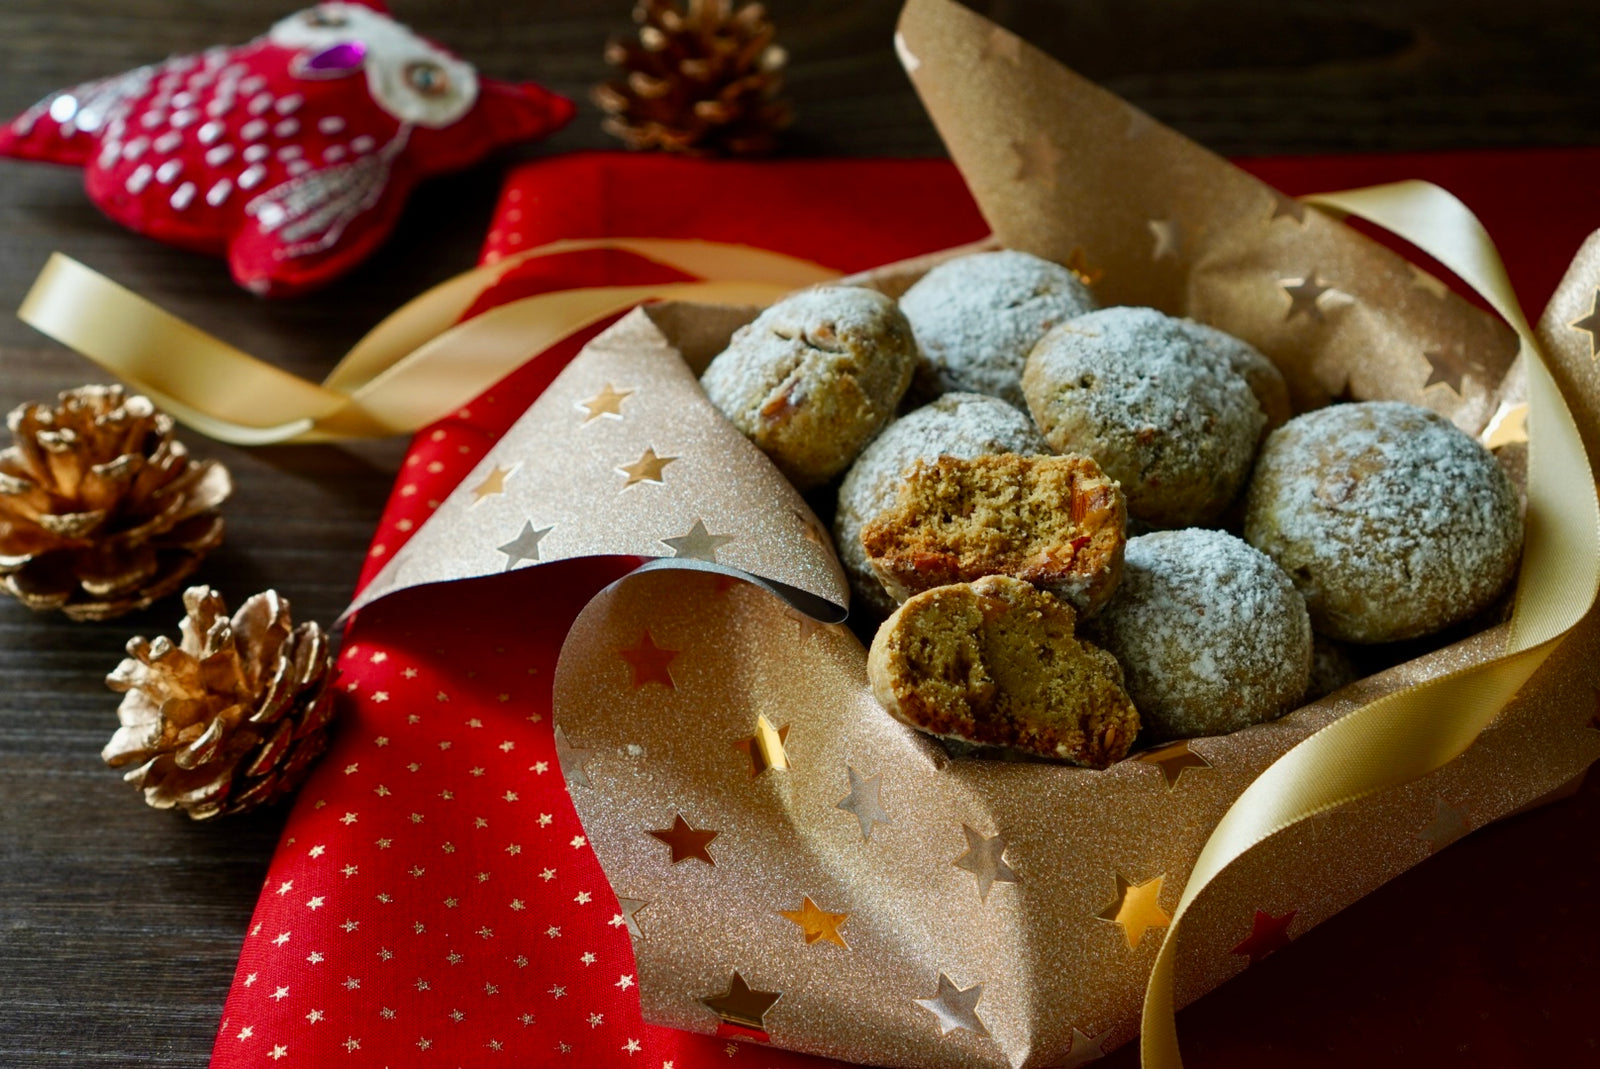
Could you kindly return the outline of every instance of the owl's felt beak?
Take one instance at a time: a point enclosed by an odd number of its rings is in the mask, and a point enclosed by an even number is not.
[[[480,98],[478,106],[490,124],[493,138],[501,143],[509,143],[551,133],[571,120],[576,110],[572,101],[532,83],[513,83],[480,77]]]

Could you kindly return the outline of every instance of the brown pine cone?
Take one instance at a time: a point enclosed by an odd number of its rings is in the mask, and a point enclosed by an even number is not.
[[[204,586],[195,586],[182,595],[186,609],[179,646],[163,636],[150,641],[138,636],[127,643],[128,656],[107,678],[107,685],[124,694],[118,713],[121,725],[101,754],[112,768],[137,763],[123,777],[143,790],[146,803],[156,808],[181,808],[197,821],[237,813],[284,798],[297,788],[326,744],[332,713],[333,657],[327,635],[315,622],[292,626],[288,602],[272,590],[254,595],[229,619],[223,598]]]
[[[776,31],[759,3],[735,4],[734,0],[687,0],[686,11],[674,0],[642,0],[634,9],[634,20],[640,24],[637,42],[612,41],[606,48],[606,61],[618,69],[619,79],[596,87],[593,99],[608,114],[603,127],[634,149],[657,149],[694,155],[747,155],[771,152],[779,131],[792,121],[792,107],[779,97],[787,52],[773,42]]]
[[[22,404],[7,417],[14,444],[0,453],[0,586],[35,610],[58,609],[77,620],[104,620],[142,608],[178,589],[208,551],[222,540],[223,522],[217,508],[233,491],[229,472],[215,461],[194,461],[173,434],[173,422],[142,395],[126,396],[121,386],[86,386],[60,394],[57,406]]]

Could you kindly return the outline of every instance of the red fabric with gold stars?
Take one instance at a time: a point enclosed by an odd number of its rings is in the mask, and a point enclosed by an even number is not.
[[[628,569],[628,561],[571,561],[431,590],[402,591],[366,609],[348,630],[341,660],[343,721],[335,742],[295,803],[246,938],[213,1055],[213,1067],[372,1065],[792,1066],[829,1064],[730,1039],[756,1035],[726,1026],[717,1038],[645,1026],[639,1014],[627,920],[587,845],[563,786],[549,720],[551,674],[567,625],[593,593]],[[487,261],[558,238],[621,236],[695,237],[761,245],[849,271],[978,238],[985,228],[950,165],[933,161],[712,163],[643,156],[580,154],[524,166],[507,182],[484,253]],[[1537,203],[1511,204],[1505,191],[1529,160],[1509,154],[1255,161],[1247,168],[1292,193],[1417,176],[1441,180],[1486,217],[1530,308],[1537,311],[1600,210],[1591,184],[1558,179],[1592,172],[1600,151],[1578,150],[1533,156],[1541,173],[1557,177]],[[505,379],[463,410],[417,436],[379,527],[363,582],[397,549],[565,363],[546,358]],[[681,277],[626,254],[586,252],[533,262],[512,272],[474,308],[566,286],[657,282]],[[1256,961],[1287,942],[1293,915],[1258,914],[1233,951]],[[633,919],[648,934],[648,909]]]

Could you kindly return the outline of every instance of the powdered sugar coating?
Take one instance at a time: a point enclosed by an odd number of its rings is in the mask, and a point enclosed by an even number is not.
[[[1231,367],[1246,380],[1267,418],[1265,431],[1274,430],[1285,423],[1293,414],[1287,383],[1279,369],[1265,355],[1243,340],[1216,328],[1190,319],[1177,320],[1183,330],[1201,344],[1227,359]]]
[[[1040,341],[1028,359],[1022,382],[1028,407],[1045,438],[1057,452],[1085,452],[1122,485],[1130,515],[1162,528],[1211,522],[1225,509],[1244,485],[1266,418],[1246,379],[1233,369],[1228,357],[1199,340],[1190,325],[1150,308],[1112,307],[1075,318],[1055,328]]]
[[[1360,643],[1388,642],[1427,634],[1469,618],[1488,606],[1513,577],[1521,551],[1522,525],[1516,490],[1489,452],[1444,418],[1428,410],[1400,402],[1366,402],[1331,406],[1299,416],[1267,438],[1246,501],[1245,536],[1287,571],[1305,598],[1316,630],[1339,640]]]
[[[904,473],[918,460],[932,460],[943,454],[970,460],[983,455],[1007,453],[1032,454],[1049,453],[1048,446],[1028,418],[1011,405],[995,397],[968,393],[950,393],[894,421],[862,453],[841,482],[834,524],[836,546],[859,604],[883,616],[894,610],[896,603],[875,576],[861,544],[861,528],[873,517],[893,505]]]
[[[1193,528],[1142,535],[1127,542],[1121,585],[1097,618],[1085,624],[1088,637],[1113,653],[1125,669],[1127,689],[1138,710],[1145,739],[1154,740],[1222,734],[1274,719],[1298,705],[1307,687],[1312,659],[1312,630],[1304,602],[1287,575],[1266,556],[1237,538],[1221,532]]]
[[[1070,269],[1020,251],[1006,250],[960,257],[933,268],[901,297],[901,307],[911,323],[922,353],[915,384],[918,395],[930,397],[955,390],[998,396],[1020,409],[1025,405],[1020,378],[1029,351],[1053,326],[1097,307],[1089,290]]]
[[[768,456],[791,482],[803,489],[819,485],[846,468],[868,441],[886,424],[909,384],[916,360],[916,344],[909,324],[893,300],[873,290],[849,286],[819,286],[783,298],[733,335],[727,349],[713,359],[700,380],[709,400]]]

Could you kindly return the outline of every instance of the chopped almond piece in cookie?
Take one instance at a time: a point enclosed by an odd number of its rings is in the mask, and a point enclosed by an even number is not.
[[[1139,729],[1139,715],[1124,689],[1122,670],[1112,655],[1075,636],[1076,615],[1070,605],[1019,580],[999,575],[926,591],[909,599],[878,630],[869,653],[868,672],[875,697],[895,719],[933,735],[986,745],[1008,747],[1099,769],[1125,757]]]
[[[870,521],[862,531],[862,545],[875,573],[892,596],[901,601],[920,591],[997,574],[1009,575],[1060,596],[1086,615],[1094,612],[1110,597],[1121,571],[1125,540],[1126,508],[1120,488],[1089,457],[996,455],[967,459],[945,456],[913,465],[900,487],[895,505]]]

